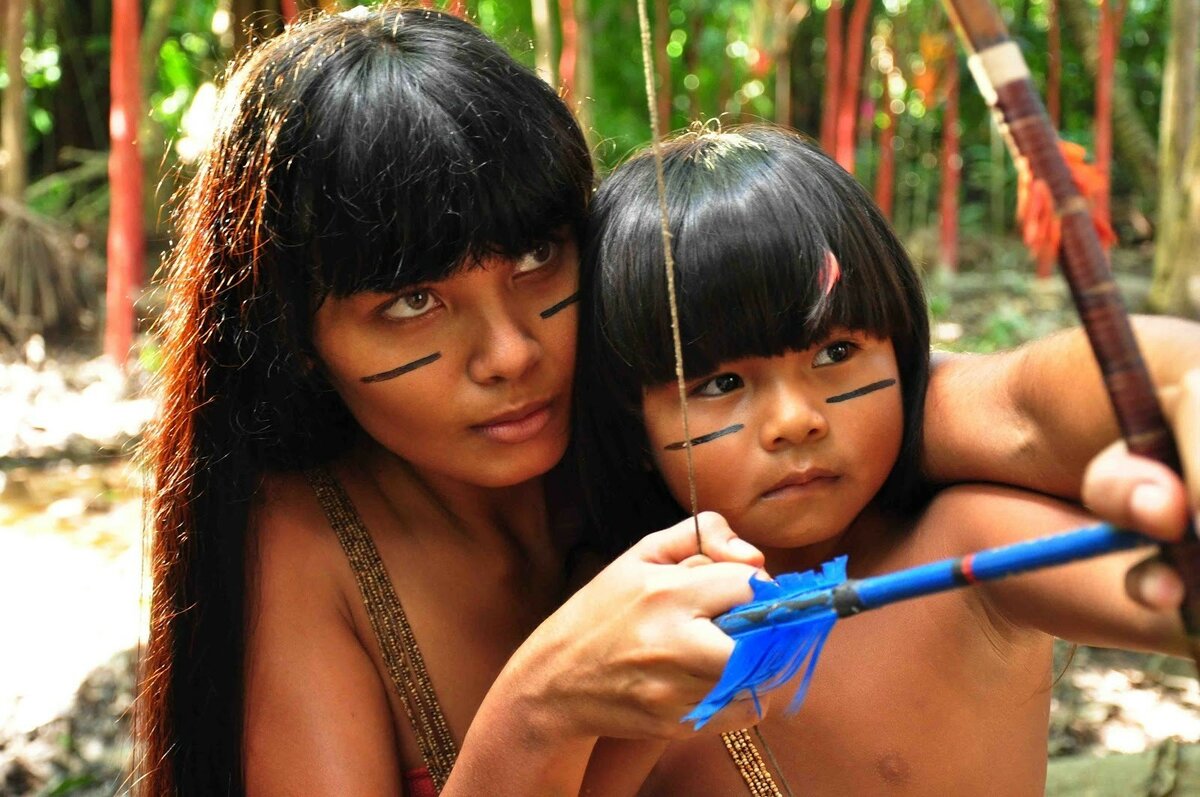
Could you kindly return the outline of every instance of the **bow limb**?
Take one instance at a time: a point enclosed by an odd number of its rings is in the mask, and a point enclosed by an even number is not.
[[[986,0],[943,0],[952,22],[969,54],[970,70],[994,115],[1014,159],[1025,161],[1033,174],[1049,187],[1055,213],[1061,218],[1061,262],[1076,307],[1104,377],[1106,388],[1129,451],[1161,461],[1180,473],[1179,454],[1165,420],[1147,368],[1136,343],[1128,316],[1092,221],[1089,204],[1078,189],[1018,46],[1012,41],[997,10]],[[1163,557],[1181,573],[1188,592],[1181,611],[1193,658],[1200,669],[1200,543],[1192,527],[1182,543],[1163,546]]]

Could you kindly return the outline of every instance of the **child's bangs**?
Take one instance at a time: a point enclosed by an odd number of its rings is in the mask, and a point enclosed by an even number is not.
[[[795,149],[770,152],[754,146],[732,149],[725,143],[715,157],[707,157],[703,138],[685,158],[672,161],[667,174],[669,196],[677,198],[669,215],[685,221],[672,229],[685,373],[689,378],[711,373],[722,363],[749,357],[768,357],[807,348],[824,340],[834,327],[845,327],[883,337],[906,337],[912,334],[911,309],[896,297],[906,295],[891,264],[903,257],[857,204],[837,195],[839,186],[819,180],[822,161],[787,157]],[[654,169],[649,158],[627,164],[610,189],[616,211],[603,220],[605,240],[600,245],[604,271],[599,296],[604,334],[643,386],[660,384],[674,379],[674,355],[670,329],[659,218],[655,197],[638,195],[635,185],[653,185],[653,180],[631,173]],[[595,207],[602,212],[609,203],[603,187]]]

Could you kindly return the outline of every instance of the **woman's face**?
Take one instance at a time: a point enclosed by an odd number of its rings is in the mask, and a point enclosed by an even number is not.
[[[578,253],[572,236],[564,234],[517,258],[493,256],[446,279],[394,293],[361,293],[342,298],[327,297],[315,314],[313,344],[326,375],[362,428],[377,442],[421,471],[485,487],[511,486],[544,474],[562,457],[568,442],[570,402],[577,331]]]

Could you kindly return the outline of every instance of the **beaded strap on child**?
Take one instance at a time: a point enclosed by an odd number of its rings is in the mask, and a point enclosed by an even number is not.
[[[351,565],[373,630],[393,684],[402,700],[406,714],[415,733],[422,757],[436,789],[440,792],[444,786],[457,756],[457,748],[438,701],[413,632],[372,539],[342,487],[328,470],[318,468],[305,472],[308,480]]]
[[[720,734],[730,757],[737,768],[752,797],[784,797],[757,748],[749,731],[742,729]]]

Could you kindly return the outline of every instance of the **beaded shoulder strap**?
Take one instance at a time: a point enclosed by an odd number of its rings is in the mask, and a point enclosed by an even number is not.
[[[730,757],[737,768],[747,787],[749,794],[753,797],[783,797],[770,771],[757,748],[749,731],[743,729],[720,734]]]
[[[342,487],[327,469],[317,468],[306,472],[306,476],[350,563],[373,630],[393,684],[402,701],[410,723],[416,735],[421,754],[436,789],[440,792],[444,786],[457,755],[457,748],[437,698],[409,622],[369,533]]]

